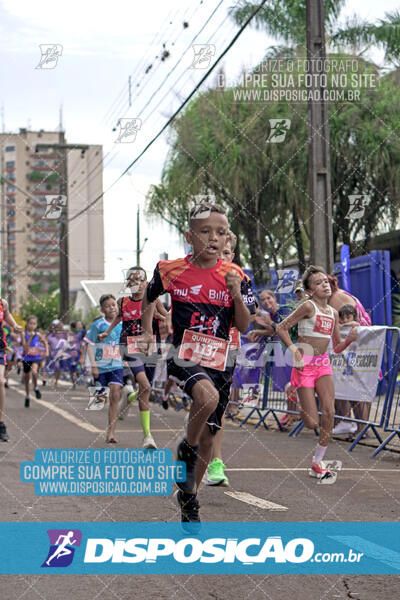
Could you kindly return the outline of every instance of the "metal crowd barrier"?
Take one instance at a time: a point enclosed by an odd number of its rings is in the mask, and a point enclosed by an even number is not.
[[[400,366],[400,337],[399,335],[394,349],[392,366],[393,374],[391,385],[390,396],[387,408],[384,425],[384,432],[390,432],[390,434],[385,440],[381,442],[378,448],[374,451],[373,456],[377,456],[392,440],[397,435],[400,439],[400,382],[396,380]]]

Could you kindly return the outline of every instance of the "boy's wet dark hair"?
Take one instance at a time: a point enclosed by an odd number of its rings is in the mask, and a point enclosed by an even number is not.
[[[326,272],[323,267],[319,266],[311,265],[306,269],[302,277],[302,281],[305,289],[310,289],[309,284],[310,277],[316,274],[320,273],[326,276]]]
[[[346,304],[341,307],[338,312],[339,316],[340,319],[344,316],[352,316],[356,321],[357,319],[357,312],[354,306],[350,305],[351,304]]]
[[[99,303],[101,307],[105,301],[111,299],[116,300],[115,296],[111,294],[105,294],[101,296],[99,302]]]
[[[204,219],[209,217],[211,213],[215,212],[219,214],[226,215],[226,211],[222,206],[217,204],[204,202],[195,206],[190,210],[189,219],[189,228],[192,228],[194,222],[197,222],[198,219]]]

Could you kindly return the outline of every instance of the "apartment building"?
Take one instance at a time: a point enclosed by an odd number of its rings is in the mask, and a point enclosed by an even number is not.
[[[0,188],[0,208],[1,294],[9,299],[12,309],[16,310],[29,294],[50,293],[59,287],[60,220],[56,211],[48,211],[48,196],[58,196],[63,175],[63,158],[61,149],[51,146],[61,141],[60,133],[56,131],[31,131],[21,128],[19,133],[0,133],[0,172],[2,176]],[[103,203],[101,199],[91,208],[75,219],[75,215],[102,193],[102,146],[88,145],[87,150],[67,149],[67,206],[69,222],[68,249],[70,290],[79,289],[81,280],[93,279],[98,280],[104,278],[104,254]],[[36,144],[48,144],[48,147],[37,150]]]

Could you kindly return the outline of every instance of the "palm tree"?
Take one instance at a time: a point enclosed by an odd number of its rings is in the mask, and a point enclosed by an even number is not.
[[[339,19],[341,10],[345,4],[345,0],[325,0],[325,27],[327,44],[335,48],[342,48],[352,49],[354,53],[362,54],[372,46],[384,50],[385,62],[398,66],[400,62],[400,11],[395,11],[385,14],[385,18],[373,23],[360,20],[357,16],[346,20],[344,26],[340,26]],[[281,0],[277,2],[273,0],[269,0],[257,14],[253,21],[253,25],[257,28],[265,31],[268,35],[281,40],[290,46],[306,46],[306,0]],[[231,10],[231,15],[238,25],[242,24],[254,11],[259,3],[255,1],[241,0]]]

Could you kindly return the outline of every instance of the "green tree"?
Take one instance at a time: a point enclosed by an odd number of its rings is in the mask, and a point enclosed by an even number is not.
[[[303,266],[309,243],[307,173],[307,106],[303,103],[258,103],[235,97],[237,87],[223,90],[211,89],[198,96],[174,123],[170,137],[170,150],[162,175],[161,183],[152,187],[149,193],[149,212],[160,216],[183,232],[186,226],[188,212],[198,194],[212,194],[216,200],[226,206],[230,225],[240,233],[241,250],[253,269],[257,281],[261,283],[268,278],[267,259],[276,269],[286,260],[296,255]],[[377,89],[360,90],[360,99],[357,103],[337,101],[331,104],[330,118],[331,140],[332,189],[335,250],[340,242],[353,243],[353,252],[359,251],[357,240],[363,239],[360,250],[367,250],[371,234],[376,231],[384,216],[394,223],[398,212],[400,151],[397,112],[400,99],[399,87],[393,75],[383,77]],[[291,119],[291,124],[284,143],[268,143],[268,121],[270,117]],[[363,219],[348,219],[350,195],[366,195],[369,199]],[[378,75],[376,67],[358,58],[360,72]],[[339,54],[331,57],[345,59],[354,56]]]
[[[38,321],[38,326],[47,330],[53,320],[59,318],[60,304],[59,294],[50,295],[31,296],[21,305],[20,312],[21,316],[26,320],[28,317],[33,315],[37,317]]]

